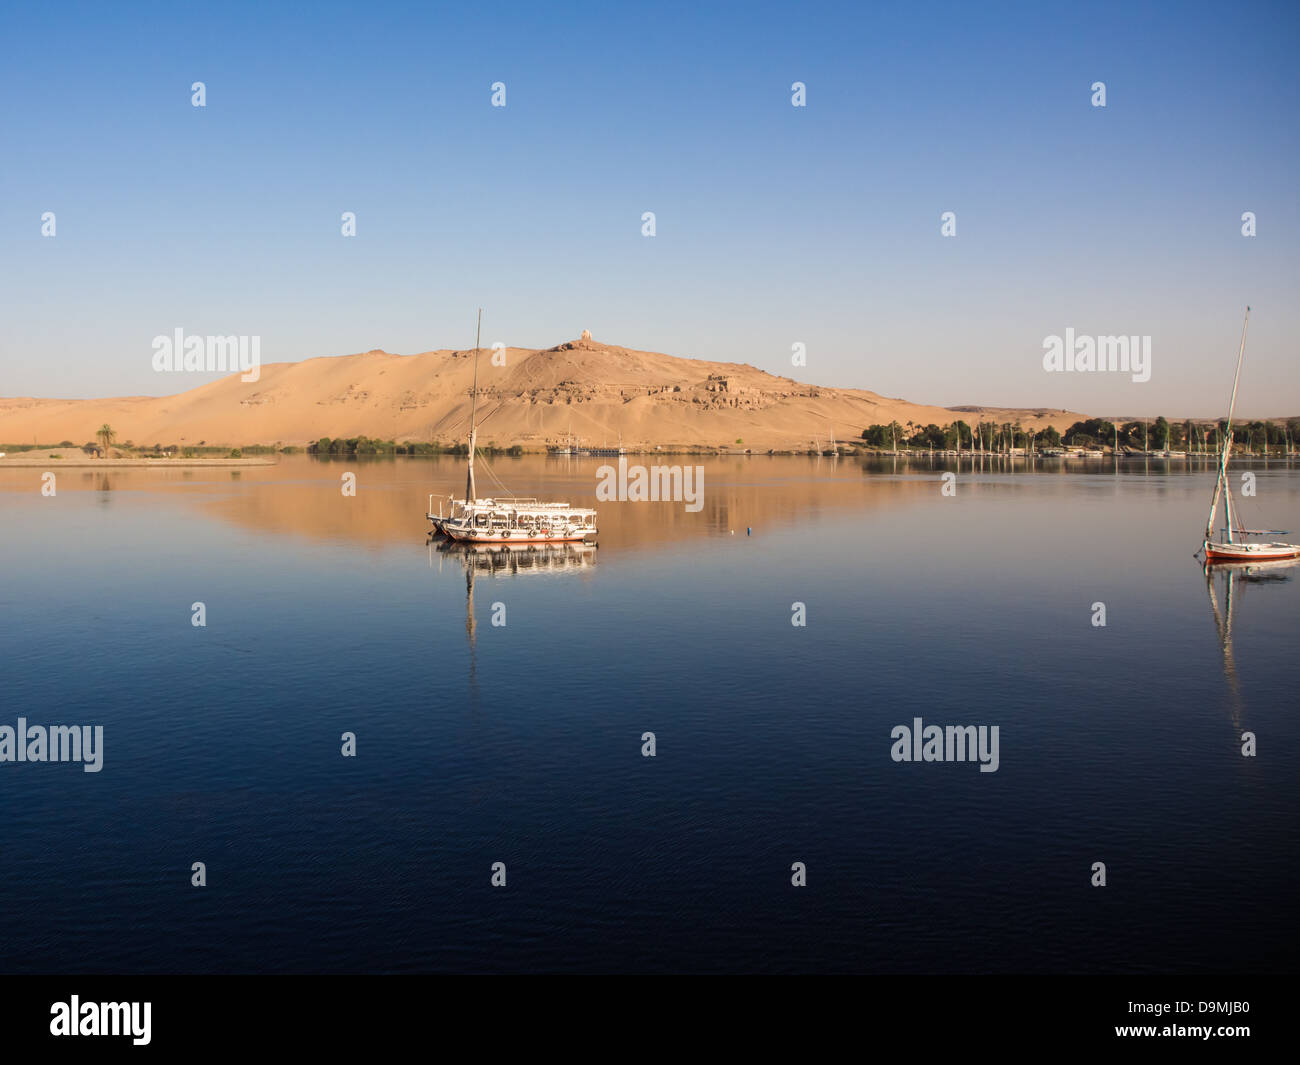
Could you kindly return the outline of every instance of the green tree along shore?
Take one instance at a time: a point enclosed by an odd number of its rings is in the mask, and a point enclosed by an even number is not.
[[[1036,448],[1053,448],[1062,446],[1062,436],[1051,426],[1032,434],[1017,424],[1002,424],[979,422],[972,426],[962,419],[941,427],[932,423],[924,426],[910,422],[902,424],[896,422],[884,425],[874,424],[863,431],[862,439],[869,447],[885,449],[899,448],[949,450],[961,449],[1004,450],[1008,447],[1028,447],[1031,437]]]
[[[1118,424],[1098,417],[1073,423],[1063,434],[1050,426],[1032,433],[1019,424],[982,422],[971,425],[961,420],[943,426],[908,423],[872,424],[860,434],[866,447],[888,450],[907,448],[915,450],[967,450],[975,448],[994,452],[1011,448],[1055,449],[1063,447],[1093,449],[1114,448],[1156,451],[1217,451],[1227,430],[1226,419],[1215,421],[1188,420],[1172,423],[1162,416],[1148,422],[1134,421]],[[1233,428],[1233,449],[1249,454],[1284,455],[1300,448],[1300,417],[1281,422],[1267,421],[1237,422]]]
[[[373,439],[361,436],[349,438],[335,438],[323,437],[306,447],[307,453],[321,456],[382,454],[409,455],[468,455],[468,444],[445,445],[433,443],[411,441],[399,443],[392,440]],[[518,445],[502,448],[493,443],[478,446],[478,453],[518,455],[524,454],[523,446]]]

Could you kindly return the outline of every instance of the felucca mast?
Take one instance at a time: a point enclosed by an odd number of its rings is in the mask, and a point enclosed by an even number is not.
[[[1226,474],[1232,439],[1232,424],[1239,381],[1244,355],[1244,350],[1250,310],[1247,305],[1240,344],[1238,360],[1231,397],[1225,437],[1221,451],[1219,473],[1207,521],[1205,540],[1210,539],[1220,497],[1226,489]],[[1232,526],[1230,502],[1225,501],[1227,520],[1226,538],[1228,543],[1232,543]]]
[[[477,396],[477,370],[479,350],[481,335],[481,307],[478,312],[478,324],[476,328],[476,339],[470,428],[468,447],[468,460],[466,501],[471,502],[475,499],[474,460],[476,445],[476,429],[475,424]]]

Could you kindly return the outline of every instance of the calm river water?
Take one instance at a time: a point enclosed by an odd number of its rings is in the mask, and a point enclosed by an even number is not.
[[[427,494],[463,489],[463,467],[454,458],[332,461],[290,456],[266,470],[57,470],[57,496],[42,496],[39,469],[1,469],[0,724],[103,726],[102,765],[0,762],[0,971],[404,971],[1263,971],[1295,968],[1300,726],[1297,569],[1209,574],[1195,561],[1214,474],[1186,461],[985,464],[853,458],[630,456],[629,462],[702,465],[702,504],[595,501],[599,458],[491,459],[478,484],[600,507],[599,547],[503,556],[448,551],[425,540]],[[895,729],[927,725],[997,727],[997,771],[973,761],[894,761]],[[1241,500],[1245,519],[1300,531],[1300,475],[1278,463],[1255,466],[1257,496]],[[193,863],[205,863],[206,887],[192,887]]]

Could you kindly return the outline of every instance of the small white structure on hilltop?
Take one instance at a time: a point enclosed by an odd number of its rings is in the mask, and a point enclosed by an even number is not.
[[[590,341],[592,337],[590,330],[584,329],[581,334],[580,340]]]

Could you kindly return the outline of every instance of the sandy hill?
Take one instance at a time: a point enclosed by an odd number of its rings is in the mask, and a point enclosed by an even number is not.
[[[963,407],[962,412],[886,398],[866,390],[827,388],[772,375],[748,365],[712,362],[645,352],[583,339],[544,349],[506,349],[504,366],[494,365],[486,348],[479,357],[479,442],[538,447],[575,436],[587,445],[666,446],[743,446],[758,449],[804,449],[818,441],[855,439],[871,423],[948,424],[956,418],[1021,422],[1025,427],[1066,426],[1084,416],[1067,411]],[[467,433],[474,365],[473,351],[440,350],[405,356],[375,350],[360,354],[264,365],[258,382],[243,382],[237,374],[173,396],[83,400],[0,399],[0,442],[87,442],[103,422],[112,425],[120,441],[186,445],[303,444],[324,436],[460,442]]]

